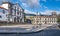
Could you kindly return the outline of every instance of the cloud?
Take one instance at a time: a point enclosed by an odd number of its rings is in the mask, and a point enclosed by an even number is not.
[[[25,3],[22,3],[24,7],[28,7],[29,6]]]
[[[52,13],[53,12],[57,12],[55,13],[60,14],[60,11],[48,10],[43,11],[45,12],[39,12],[42,14],[47,15],[51,15]]]
[[[0,0],[0,6],[2,4],[2,2],[8,2],[9,0]],[[12,1],[10,0],[10,1]]]
[[[45,15],[52,15],[52,12],[57,12],[55,13],[60,14],[60,11],[48,10],[46,10],[42,12],[38,12],[38,15],[42,14]],[[27,14],[33,14],[37,15],[37,12],[32,12],[28,10],[23,11]]]
[[[9,0],[1,0],[2,2],[8,2]],[[10,1],[11,1],[11,0]]]
[[[53,11],[54,12],[57,12],[55,13],[60,14],[60,11],[48,10],[46,10],[42,12],[38,12],[38,15],[42,14],[45,15],[51,15]],[[28,14],[33,14],[37,15],[37,12],[32,12],[28,10],[25,10],[25,13]]]
[[[39,8],[40,6],[40,5],[39,1],[41,0],[20,0],[21,2],[26,4],[27,5],[31,8]],[[24,4],[23,3],[23,5],[24,5]]]
[[[52,11],[50,10],[46,10],[43,12],[39,12],[42,14],[47,15],[51,15]]]
[[[43,5],[43,8],[48,9],[48,7]]]
[[[3,0],[0,0],[0,5],[1,5]]]
[[[23,11],[27,14],[36,14],[36,12],[32,12],[28,10]]]

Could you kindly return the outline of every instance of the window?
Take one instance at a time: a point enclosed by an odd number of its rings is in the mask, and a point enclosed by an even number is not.
[[[1,14],[0,17],[1,18],[2,18]]]
[[[14,22],[16,22],[16,16],[14,19]]]
[[[17,13],[19,16],[19,11]]]
[[[5,11],[3,9],[3,14],[5,14]]]
[[[5,13],[5,9],[0,8],[0,13],[1,11],[4,15]]]

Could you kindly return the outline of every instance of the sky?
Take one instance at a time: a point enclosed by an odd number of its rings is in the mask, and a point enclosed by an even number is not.
[[[24,10],[25,8],[25,13],[26,13],[29,14],[27,13],[36,14],[38,12],[44,14],[51,14],[51,12],[57,12],[59,15],[60,11],[60,0],[1,0],[0,3],[3,1],[8,1],[14,3],[19,3]]]

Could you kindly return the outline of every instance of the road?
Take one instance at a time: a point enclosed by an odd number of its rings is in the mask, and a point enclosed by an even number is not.
[[[0,36],[60,36],[60,30],[57,25],[53,25],[40,32],[27,34],[0,34]]]

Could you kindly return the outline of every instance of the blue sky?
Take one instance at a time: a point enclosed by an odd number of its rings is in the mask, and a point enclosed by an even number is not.
[[[26,0],[25,1],[23,0],[22,3],[26,3],[28,5],[25,5],[30,7],[24,7],[24,8],[32,11],[45,11],[46,9],[51,10],[60,11],[60,0],[38,0],[40,1],[37,0],[33,3],[32,1],[35,1],[33,0],[30,2],[31,4],[30,5],[25,2]],[[29,3],[29,1],[27,2]],[[36,3],[36,4],[35,5],[35,3]],[[39,10],[37,10],[37,9],[38,9]]]
[[[50,12],[54,11],[58,13],[60,13],[60,0],[9,0],[11,2],[16,3],[17,2],[24,8],[27,13],[30,12],[37,12],[44,13],[45,15],[45,13],[49,14]],[[3,0],[3,1],[7,1],[8,0]]]

